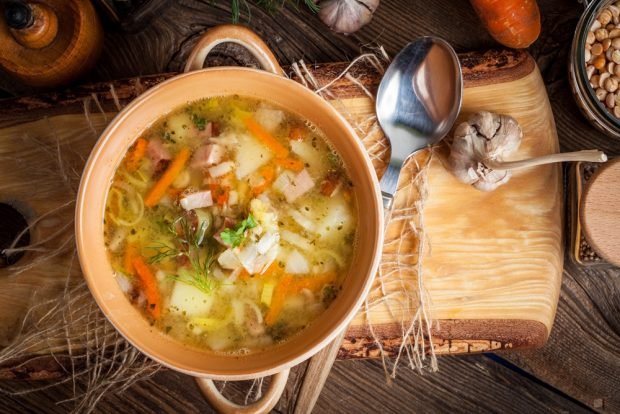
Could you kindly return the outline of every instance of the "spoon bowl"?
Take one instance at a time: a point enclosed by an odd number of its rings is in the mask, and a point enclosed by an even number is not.
[[[389,167],[380,181],[385,210],[391,210],[393,198],[398,182],[400,171],[405,161],[416,152],[440,141],[451,129],[460,111],[462,99],[462,75],[459,60],[453,48],[445,41],[439,38],[430,36],[420,38],[408,44],[394,59],[388,68],[379,87],[376,103],[376,110],[379,123],[390,142],[392,150]]]

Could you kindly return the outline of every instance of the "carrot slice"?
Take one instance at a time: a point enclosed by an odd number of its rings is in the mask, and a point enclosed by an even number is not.
[[[135,143],[132,148],[129,152],[126,159],[126,169],[130,172],[137,170],[139,166],[142,159],[143,159],[146,152],[148,141],[140,137]]]
[[[265,165],[258,170],[259,174],[263,177],[264,181],[259,185],[252,188],[253,195],[258,195],[265,191],[270,184],[274,181],[275,177],[275,169],[269,165]]]
[[[168,167],[157,183],[152,188],[145,198],[144,203],[148,207],[154,207],[164,195],[171,184],[182,171],[190,156],[190,152],[188,148],[182,148]]]
[[[325,273],[302,277],[297,277],[296,276],[289,289],[289,294],[296,294],[300,292],[304,289],[308,289],[314,292],[319,290],[329,283],[335,281],[337,276],[336,272],[325,272]]]
[[[139,278],[147,300],[147,310],[156,320],[161,316],[161,298],[156,279],[150,268],[147,265],[141,257],[137,256],[132,260],[132,264]]]
[[[287,293],[292,282],[292,278],[289,274],[284,274],[280,280],[274,291],[270,307],[268,311],[265,316],[265,322],[267,326],[273,325],[277,320],[282,310]]]
[[[289,139],[299,141],[301,141],[305,138],[306,132],[304,128],[300,126],[295,126],[290,129],[289,134]]]
[[[135,271],[132,263],[133,259],[137,256],[137,250],[135,245],[131,243],[127,243],[123,259],[123,267],[128,274],[129,275],[133,275]]]
[[[298,172],[302,171],[304,168],[304,164],[301,160],[297,159],[289,158],[283,158],[279,159],[276,159],[275,162],[276,164],[293,171]]]
[[[224,206],[224,204],[228,201],[229,195],[229,190],[224,188],[221,194],[217,195],[216,198],[216,203],[220,206]]]
[[[252,118],[247,116],[244,120],[245,125],[250,132],[273,152],[277,158],[284,158],[288,156],[289,150],[285,147],[274,137]]]

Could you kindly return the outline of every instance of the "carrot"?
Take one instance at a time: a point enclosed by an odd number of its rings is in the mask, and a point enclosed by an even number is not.
[[[251,277],[251,276],[244,267],[239,274],[238,277],[239,280],[246,281],[250,279]]]
[[[140,256],[136,256],[131,262],[140,281],[147,300],[147,309],[152,316],[157,320],[161,315],[161,298],[156,279],[151,270]]]
[[[288,156],[289,150],[282,145],[279,141],[268,132],[259,124],[251,117],[245,117],[244,120],[245,125],[250,132],[273,152],[277,158],[284,158]]]
[[[289,274],[284,274],[277,285],[274,291],[270,307],[268,311],[265,316],[265,322],[267,326],[273,325],[277,320],[282,310],[287,293],[292,282],[292,278]]]
[[[129,275],[133,275],[135,271],[132,263],[133,259],[137,256],[137,250],[135,244],[127,243],[124,254],[123,261],[123,267]]]
[[[209,183],[209,189],[211,192],[213,198],[218,205],[223,206],[228,200],[230,193],[229,187],[215,183]]]
[[[131,172],[137,170],[139,166],[142,159],[143,159],[146,152],[148,141],[142,138],[139,138],[132,147],[127,156],[126,161],[126,169]]]
[[[541,25],[539,9],[536,0],[469,0],[484,25],[494,39],[504,45],[513,48],[526,48],[538,38],[541,30]]]
[[[181,172],[189,159],[190,153],[189,149],[184,147],[179,152],[158,181],[155,184],[147,195],[144,201],[145,206],[152,207],[157,204],[164,195],[167,189]]]
[[[258,195],[265,191],[270,184],[274,181],[275,177],[275,169],[270,165],[265,165],[258,170],[259,174],[263,177],[264,181],[259,185],[252,188],[253,195]]]
[[[228,189],[223,189],[222,193],[216,196],[216,203],[220,206],[224,206],[224,205],[228,200],[229,196],[229,192]]]
[[[322,194],[330,198],[336,191],[341,184],[339,174],[329,173],[326,177],[322,182],[320,186],[321,195]]]
[[[352,198],[352,194],[350,190],[346,189],[348,190],[343,191],[343,196],[345,200],[345,201],[350,202]]]
[[[167,193],[168,196],[174,200],[176,200],[183,191],[183,189],[171,188],[169,188],[166,193]]]
[[[305,138],[306,132],[304,128],[300,126],[294,126],[290,129],[289,134],[289,139],[298,141],[302,141]]]
[[[324,272],[326,273],[319,274],[303,277],[295,277],[289,289],[289,294],[295,294],[300,292],[304,289],[308,289],[314,292],[319,290],[327,284],[333,282],[336,278],[337,274],[334,272]]]
[[[275,159],[275,163],[287,169],[297,172],[299,172],[304,169],[304,165],[303,161],[299,160],[300,159],[286,158]]]

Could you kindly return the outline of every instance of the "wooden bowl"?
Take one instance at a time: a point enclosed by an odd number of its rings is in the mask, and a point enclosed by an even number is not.
[[[351,320],[360,307],[369,289],[378,267],[383,239],[383,216],[379,185],[372,164],[355,132],[330,104],[300,84],[280,76],[281,70],[275,58],[260,39],[250,31],[238,26],[222,26],[207,33],[192,54],[186,70],[201,67],[208,51],[218,43],[229,41],[240,43],[252,51],[262,65],[275,73],[245,68],[215,68],[198,70],[179,75],[151,89],[128,105],[109,125],[94,148],[85,167],[77,199],[76,216],[76,238],[78,253],[84,276],[96,301],[109,320],[126,339],[151,358],[175,370],[195,376],[224,380],[250,379],[280,372],[307,359],[329,343]],[[358,240],[349,274],[336,301],[304,331],[285,342],[262,352],[245,355],[225,355],[190,347],[152,327],[134,306],[130,304],[117,283],[105,249],[103,220],[106,198],[114,173],[129,148],[137,137],[158,119],[182,105],[203,98],[233,94],[257,98],[280,106],[310,121],[321,129],[342,157],[354,186],[359,218],[363,225],[358,226]]]

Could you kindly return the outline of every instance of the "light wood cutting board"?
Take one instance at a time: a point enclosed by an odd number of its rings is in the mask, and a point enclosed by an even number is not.
[[[516,173],[510,183],[493,193],[482,193],[458,182],[444,170],[445,147],[434,152],[428,171],[429,193],[424,211],[428,246],[422,259],[424,279],[431,301],[433,344],[437,352],[454,354],[544,345],[551,329],[559,294],[563,262],[561,169],[557,166],[542,166]],[[22,317],[30,305],[53,297],[62,289],[67,272],[79,273],[74,257],[72,241],[57,255],[15,277],[15,269],[35,263],[44,248],[52,248],[71,237],[73,208],[69,201],[75,196],[82,166],[98,135],[117,110],[149,87],[173,75],[168,74],[92,85],[60,93],[0,102],[0,201],[14,205],[31,222],[54,209],[58,210],[38,222],[31,238],[41,248],[27,254],[15,265],[0,269],[0,348],[14,334]],[[532,58],[524,52],[496,51],[461,55],[465,84],[462,120],[475,111],[483,109],[510,114],[519,121],[524,131],[524,140],[514,159],[558,151],[558,141],[551,110],[542,79]],[[364,141],[380,174],[389,155],[384,138],[367,119],[373,115],[373,101],[348,79],[342,77],[330,90],[339,99],[333,104],[362,131],[372,131]],[[348,330],[339,358],[374,357],[379,353],[366,326],[366,313],[361,311]],[[397,352],[401,342],[401,325],[384,306],[374,306],[369,315],[388,355]],[[350,73],[371,92],[376,90],[380,77],[371,65],[361,64]],[[409,205],[413,200],[407,188],[416,170],[411,162],[400,182],[396,208]],[[316,80],[322,85],[340,72],[347,64],[321,64],[312,67]],[[387,240],[396,240],[401,232],[397,223],[389,227]],[[385,248],[388,254],[395,248],[389,242]],[[58,174],[59,165],[65,167],[66,174]],[[411,252],[415,251],[417,241],[411,240]],[[89,112],[90,123],[83,116]]]

